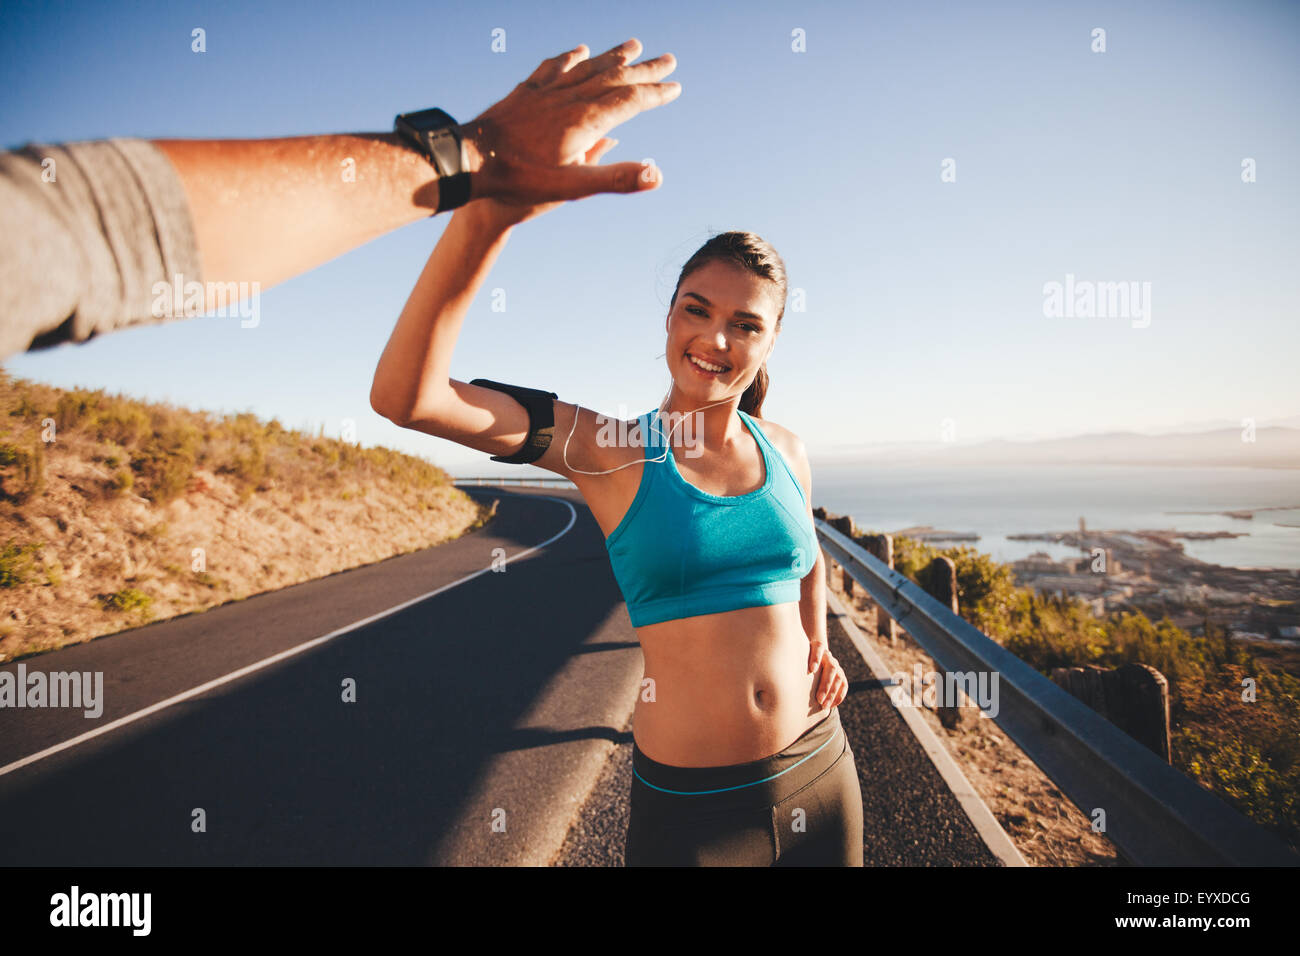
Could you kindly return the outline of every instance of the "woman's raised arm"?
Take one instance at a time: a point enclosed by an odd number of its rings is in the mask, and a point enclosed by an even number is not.
[[[507,240],[513,225],[494,212],[489,201],[475,201],[455,210],[405,304],[376,369],[370,396],[373,410],[403,427],[421,427],[417,423],[437,424],[439,410],[445,410],[454,397],[448,376],[451,359],[465,314]]]
[[[681,86],[657,81],[676,66],[671,54],[637,65],[628,65],[641,51],[635,38],[594,59],[587,59],[584,46],[545,62],[507,97],[473,122],[489,131],[513,123],[539,122],[541,104],[560,105],[543,119],[548,129],[562,132],[537,146],[531,191],[504,190],[456,209],[418,280],[377,365],[371,391],[371,408],[393,422],[498,456],[514,455],[527,440],[530,424],[528,412],[511,394],[449,379],[449,366],[463,318],[514,227],[562,204],[600,191],[633,193],[656,190],[663,182],[652,163],[623,163],[601,168],[598,161],[617,141],[600,134],[622,119],[675,98]],[[594,412],[569,403],[554,401],[554,440],[535,464],[578,482],[583,476],[571,467],[598,472],[623,449],[604,448],[596,437],[604,432]],[[513,383],[555,391],[551,383]],[[490,149],[487,156],[507,160]],[[536,203],[539,194],[553,201]]]
[[[526,408],[504,392],[449,379],[450,360],[467,310],[505,244],[513,226],[561,204],[521,206],[486,199],[469,203],[455,211],[412,291],[377,366],[370,394],[372,409],[393,422],[494,455],[507,456],[521,449],[531,424]],[[602,427],[593,411],[566,402],[554,401],[554,441],[534,464],[580,483],[584,476],[571,468],[601,471],[620,451],[603,447],[597,439]],[[629,192],[656,189],[661,180],[653,166],[628,183]],[[585,158],[593,165],[614,142],[603,139]],[[554,391],[553,383],[514,383]]]

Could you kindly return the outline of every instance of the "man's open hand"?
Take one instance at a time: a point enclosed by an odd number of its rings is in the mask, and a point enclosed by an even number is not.
[[[500,202],[526,206],[581,198],[602,192],[633,192],[657,187],[660,181],[638,161],[599,166],[589,162],[608,131],[635,115],[673,100],[681,92],[680,84],[659,82],[677,66],[672,53],[630,66],[643,48],[635,37],[597,57],[590,59],[585,45],[543,61],[524,82],[474,120],[462,126],[471,162],[471,200],[490,197]]]

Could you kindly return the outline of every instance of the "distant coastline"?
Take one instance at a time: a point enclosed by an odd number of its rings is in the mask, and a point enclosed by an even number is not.
[[[1272,426],[1247,432],[1235,427],[1202,432],[1152,435],[1133,433],[1112,433],[1033,441],[992,440],[972,443],[948,442],[861,443],[809,450],[813,460],[829,464],[868,463],[875,465],[939,465],[943,464],[1034,465],[1121,465],[1139,467],[1214,467],[1300,469],[1300,429]]]

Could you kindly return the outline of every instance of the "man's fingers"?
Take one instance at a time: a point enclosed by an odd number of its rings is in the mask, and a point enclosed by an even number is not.
[[[562,74],[572,69],[574,65],[587,58],[589,51],[585,44],[581,44],[576,48],[543,60],[524,83],[534,87],[547,84]]]
[[[635,64],[609,67],[590,76],[586,82],[593,87],[611,87],[653,83],[661,80],[675,70],[677,62],[672,53],[666,53],[656,58]]]
[[[618,140],[607,137],[603,137],[584,155],[584,163],[589,166],[594,166],[599,164],[599,160],[615,145],[617,144]]]
[[[577,65],[587,60],[591,51],[583,44],[578,47],[561,55],[560,72],[565,73],[569,72]]]
[[[570,86],[584,82],[592,76],[612,69],[616,70],[640,56],[643,49],[639,40],[632,38],[595,57],[585,60],[569,69],[559,85]]]
[[[591,119],[592,124],[603,133],[641,112],[670,102],[681,93],[681,85],[675,82],[639,84],[612,88],[594,101]]]

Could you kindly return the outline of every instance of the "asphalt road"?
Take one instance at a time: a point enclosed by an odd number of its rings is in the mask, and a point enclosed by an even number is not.
[[[641,673],[641,656],[597,526],[575,489],[464,489],[477,497],[500,499],[497,515],[484,529],[438,547],[0,667],[3,671],[102,672],[104,711],[97,719],[71,708],[0,708],[0,866],[195,865],[620,865],[631,752],[630,717]],[[867,863],[876,864],[997,865],[832,616],[832,647],[854,684],[841,710],[863,783]]]

